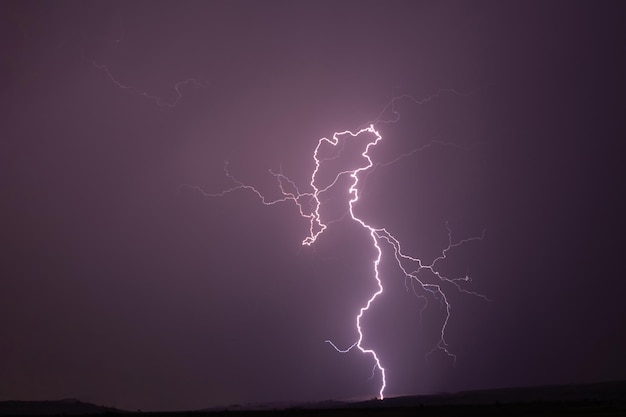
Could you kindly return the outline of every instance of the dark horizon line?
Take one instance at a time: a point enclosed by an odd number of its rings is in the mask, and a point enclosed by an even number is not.
[[[315,401],[282,401],[250,402],[242,405],[234,403],[229,405],[215,406],[197,409],[170,411],[150,410],[146,413],[171,413],[190,412],[194,413],[245,410],[266,410],[362,408],[429,406],[507,404],[536,402],[587,401],[611,401],[626,402],[626,380],[610,380],[605,381],[578,383],[568,383],[512,387],[490,388],[428,394],[411,394],[388,397],[382,399],[372,398],[368,400],[342,400],[330,399]],[[115,412],[124,413],[136,413],[142,410],[129,410],[92,403],[75,398],[65,398],[56,400],[0,400],[0,415],[38,415],[36,411],[52,411],[46,414],[99,414]],[[81,413],[73,413],[58,409],[63,406],[78,408],[88,408]],[[10,406],[17,406],[12,414]],[[22,408],[29,408],[30,412]]]

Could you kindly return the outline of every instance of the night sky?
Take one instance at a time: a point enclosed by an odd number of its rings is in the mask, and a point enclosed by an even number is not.
[[[626,313],[624,169],[624,13],[620,1],[269,1],[1,2],[0,7],[0,400],[78,399],[127,409],[160,410],[191,409],[235,403],[370,398],[377,395],[381,375],[372,373],[372,358],[359,352],[337,353],[325,340],[346,348],[356,341],[355,316],[376,288],[372,273],[373,246],[363,228],[348,219],[332,224],[311,247],[300,245],[309,228],[293,203],[264,206],[254,193],[243,189],[214,199],[182,184],[198,186],[207,193],[218,193],[234,185],[222,171],[227,160],[231,174],[273,199],[281,195],[269,170],[284,173],[306,192],[314,164],[312,153],[319,139],[395,116],[383,110],[394,97],[413,96],[395,101],[399,121],[375,124],[384,139],[370,153],[379,166],[360,187],[359,216],[397,236],[407,253],[430,262],[447,246],[446,221],[456,241],[485,233],[484,239],[451,250],[439,270],[454,277],[472,276],[463,287],[488,296],[491,301],[449,290],[452,309],[446,337],[457,364],[440,351],[424,356],[435,346],[445,310],[432,298],[419,319],[423,305],[390,262],[381,262],[384,291],[364,318],[364,344],[376,350],[387,372],[387,396],[489,388],[626,379]],[[392,164],[386,163],[428,144],[426,148]],[[338,195],[335,213],[347,206]]]

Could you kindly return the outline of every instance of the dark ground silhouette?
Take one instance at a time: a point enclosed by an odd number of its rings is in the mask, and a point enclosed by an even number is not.
[[[5,416],[16,415],[109,415],[123,414],[163,416],[189,415],[194,416],[223,416],[227,415],[250,416],[278,415],[283,416],[380,416],[384,415],[399,416],[417,415],[424,416],[626,416],[626,381],[590,384],[499,389],[472,391],[423,396],[408,396],[358,402],[327,401],[323,402],[285,405],[267,404],[233,405],[226,407],[194,411],[164,412],[148,412],[120,410],[82,402],[78,400],[42,401],[8,401],[0,402],[0,415]]]

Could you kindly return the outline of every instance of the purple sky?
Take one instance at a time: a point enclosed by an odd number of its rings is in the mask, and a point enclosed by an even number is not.
[[[1,51],[0,117],[0,400],[73,398],[129,409],[172,410],[261,401],[302,401],[376,396],[380,377],[371,378],[372,359],[358,352],[338,354],[324,339],[346,348],[356,340],[354,316],[376,288],[371,271],[372,243],[355,222],[334,223],[311,248],[300,245],[309,227],[291,203],[265,207],[252,192],[241,191],[212,199],[179,185],[193,184],[217,193],[231,186],[222,169],[227,159],[232,174],[272,197],[279,191],[267,169],[281,170],[304,189],[314,167],[312,153],[318,139],[346,129],[356,130],[375,118],[395,94],[424,99],[446,88],[465,94],[443,93],[422,105],[399,99],[400,121],[378,126],[384,139],[371,154],[381,164],[435,140],[458,146],[435,145],[369,174],[358,209],[363,218],[394,233],[408,253],[430,262],[446,245],[446,220],[456,241],[486,232],[485,239],[455,250],[440,270],[454,276],[472,275],[468,289],[482,293],[492,302],[450,291],[453,308],[446,338],[457,365],[439,351],[424,359],[436,342],[443,311],[433,299],[420,320],[421,301],[405,289],[403,277],[389,263],[381,265],[385,290],[364,321],[366,343],[376,349],[387,372],[387,396],[497,387],[626,379],[626,304],[623,260],[624,204],[623,96],[624,92],[623,7],[620,2],[403,1],[35,2],[5,1],[0,4]],[[191,77],[205,86],[178,85]]]

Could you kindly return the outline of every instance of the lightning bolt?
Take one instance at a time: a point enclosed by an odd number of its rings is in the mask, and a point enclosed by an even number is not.
[[[320,138],[313,152],[314,168],[308,184],[310,191],[302,192],[295,183],[281,172],[268,171],[276,180],[281,194],[279,198],[269,199],[255,187],[239,180],[230,173],[228,161],[224,164],[224,173],[233,183],[232,187],[217,193],[208,193],[197,186],[184,184],[180,187],[196,190],[206,197],[221,197],[239,190],[246,190],[256,194],[264,206],[293,201],[302,217],[308,219],[309,231],[301,244],[305,246],[312,246],[329,226],[348,217],[359,224],[369,235],[376,255],[371,261],[372,275],[377,288],[359,309],[354,322],[359,338],[351,345],[343,350],[330,340],[324,341],[341,353],[346,353],[356,348],[373,359],[372,378],[379,372],[381,381],[378,396],[382,400],[387,385],[385,368],[375,350],[364,345],[363,319],[384,289],[379,267],[385,253],[390,250],[397,266],[404,276],[405,287],[424,302],[419,318],[428,306],[428,295],[438,301],[445,314],[440,329],[438,341],[426,355],[427,357],[435,351],[442,351],[456,363],[456,355],[450,351],[446,339],[446,333],[451,314],[451,306],[444,286],[451,286],[459,292],[489,300],[485,295],[465,289],[464,284],[472,281],[468,274],[463,277],[450,278],[440,273],[437,265],[446,259],[452,249],[484,238],[485,231],[480,235],[456,241],[452,240],[452,231],[446,222],[448,242],[446,246],[432,262],[426,263],[419,258],[407,254],[403,251],[400,241],[386,228],[373,226],[355,213],[355,207],[359,201],[359,190],[364,188],[367,179],[377,168],[393,164],[433,145],[450,146],[467,149],[451,142],[433,140],[387,162],[373,162],[369,151],[384,139],[374,125],[396,124],[400,119],[400,113],[396,107],[397,101],[406,100],[420,105],[446,94],[469,96],[475,92],[461,93],[453,89],[444,89],[426,98],[417,99],[407,94],[394,96],[375,119],[359,130],[336,132],[329,138]],[[169,101],[119,81],[106,66],[92,61],[93,67],[104,73],[115,86],[122,90],[126,90],[153,102],[160,107],[174,108],[183,97],[183,89],[188,85],[206,89],[208,83],[191,78],[174,83],[175,100]],[[348,141],[363,141],[364,146],[358,166],[340,171],[325,186],[318,177],[322,164],[339,159]],[[324,204],[323,196],[340,187],[346,187],[343,178],[348,178],[348,185],[343,194],[349,198],[347,211],[337,218],[326,219],[320,210]],[[323,146],[330,146],[336,150],[334,156],[321,157],[320,152]],[[123,31],[121,37],[110,42],[120,43],[123,37]]]
[[[368,233],[376,255],[371,261],[373,278],[376,283],[376,290],[359,310],[355,318],[355,325],[358,335],[357,340],[346,349],[342,349],[330,340],[324,340],[338,352],[346,353],[355,348],[373,358],[372,378],[379,372],[381,381],[378,395],[380,399],[384,399],[384,392],[387,385],[385,369],[376,350],[364,346],[364,334],[361,322],[370,308],[384,291],[379,268],[381,261],[386,250],[391,249],[393,258],[405,278],[405,285],[409,290],[409,282],[415,295],[425,301],[421,313],[428,305],[428,295],[439,301],[446,314],[440,329],[439,340],[427,356],[437,350],[441,351],[456,361],[456,356],[449,349],[446,340],[446,332],[451,314],[451,306],[443,286],[450,285],[460,292],[490,301],[484,295],[465,289],[464,284],[472,281],[469,276],[450,278],[443,275],[438,271],[437,265],[446,259],[452,249],[484,238],[485,230],[481,235],[453,242],[452,231],[446,222],[448,244],[432,262],[427,263],[404,252],[398,239],[385,228],[373,226],[355,213],[355,207],[359,201],[359,189],[363,187],[363,182],[371,172],[379,166],[393,163],[435,143],[450,144],[434,141],[384,164],[373,162],[369,151],[383,140],[374,123],[357,131],[344,131],[334,133],[331,138],[320,138],[313,152],[314,167],[309,184],[311,191],[301,192],[297,185],[281,172],[268,171],[275,177],[281,193],[280,198],[268,199],[255,187],[241,182],[230,173],[227,161],[224,167],[225,175],[235,183],[232,187],[218,193],[208,193],[196,186],[184,185],[184,187],[195,189],[207,197],[222,197],[229,193],[239,190],[247,190],[256,194],[264,205],[272,205],[284,202],[293,202],[299,210],[301,216],[309,220],[309,232],[301,244],[307,246],[312,246],[330,225],[348,216],[362,227]],[[357,167],[339,171],[328,184],[324,185],[318,177],[320,169],[324,163],[339,158],[347,142],[355,140],[364,141],[365,148]],[[338,187],[347,186],[341,181],[345,178],[350,179],[345,193],[349,198],[347,212],[339,218],[326,220],[320,211],[324,202],[323,195]],[[395,108],[395,101],[405,96],[392,99],[378,117],[377,122],[386,123],[396,123],[399,119],[399,114]],[[320,157],[322,147],[329,145],[337,150],[333,157]],[[394,119],[382,120],[382,115],[390,110]],[[410,98],[417,104],[432,100],[433,96],[420,101]],[[429,280],[425,276],[435,277]]]

